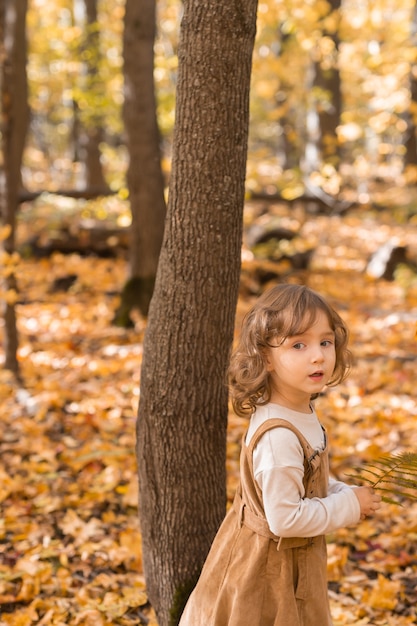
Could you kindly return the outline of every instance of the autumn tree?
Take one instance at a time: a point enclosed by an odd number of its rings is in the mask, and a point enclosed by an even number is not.
[[[318,112],[320,133],[319,144],[322,161],[330,160],[334,161],[339,155],[339,149],[337,141],[337,126],[341,123],[342,103],[341,82],[338,64],[339,41],[338,28],[340,18],[341,0],[328,0],[329,12],[325,14],[322,20],[323,35],[319,43],[319,53],[315,65],[315,72],[314,89],[319,91],[318,104]]]
[[[82,16],[81,26],[84,36],[79,50],[83,69],[82,74],[78,77],[79,83],[74,104],[75,140],[76,155],[84,166],[85,187],[105,194],[108,190],[101,163],[101,156],[100,145],[103,140],[103,116],[101,110],[101,102],[105,88],[100,75],[100,62],[101,58],[100,45],[100,34],[97,7],[97,0],[74,0],[75,16]],[[79,107],[78,99],[86,100],[91,103],[91,107]]]
[[[123,112],[129,158],[127,178],[132,219],[129,267],[129,276],[122,293],[120,306],[116,314],[115,322],[121,325],[128,325],[130,309],[136,306],[143,314],[147,314],[153,290],[163,234],[166,209],[164,193],[164,181],[161,167],[160,136],[156,113],[156,103],[154,79],[154,45],[156,29],[156,13],[155,0],[127,0],[125,12],[123,46],[125,93]]]
[[[16,258],[15,245],[16,217],[19,201],[19,192],[21,185],[21,166],[29,115],[27,96],[26,61],[26,22],[27,0],[4,0],[0,5],[0,48],[1,60],[0,66],[1,114],[1,137],[0,200],[1,218],[4,226],[2,246],[2,262],[5,331],[5,367],[18,374],[17,352],[18,342],[15,307],[17,288],[15,269]]]
[[[238,293],[248,129],[251,62],[256,26],[256,0],[243,3],[239,0],[187,0],[184,4],[179,51],[179,66],[173,158],[166,228],[144,344],[138,424],[138,453],[141,521],[144,565],[148,592],[161,626],[177,623],[184,604],[198,576],[210,545],[225,512],[225,457],[228,404],[225,375],[233,334],[235,310]]]
[[[417,165],[417,126],[416,122],[417,116],[417,64],[415,58],[410,69],[410,98],[409,117],[408,132],[405,143],[406,152],[405,153],[405,165]],[[411,43],[415,45],[417,41],[417,4],[415,4],[413,9],[410,29],[411,33]]]

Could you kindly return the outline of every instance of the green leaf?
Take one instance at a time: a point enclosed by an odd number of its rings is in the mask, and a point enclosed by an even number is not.
[[[371,462],[366,463],[362,466],[356,466],[348,476],[360,482],[365,483],[378,491],[382,492],[382,499],[387,502],[399,504],[400,502],[389,497],[390,495],[396,497],[400,500],[404,499],[417,500],[417,453],[407,452],[381,457]]]

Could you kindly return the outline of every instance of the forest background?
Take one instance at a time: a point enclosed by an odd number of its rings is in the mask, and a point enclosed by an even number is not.
[[[129,144],[123,118],[124,91],[122,38],[125,3],[114,0],[95,2],[96,19],[88,21],[88,2],[31,0],[27,12],[29,126],[23,156],[14,249],[3,251],[3,299],[16,310],[19,339],[17,354],[19,379],[6,368],[0,373],[1,417],[0,624],[154,624],[142,570],[141,536],[137,516],[137,473],[135,455],[135,427],[146,316],[137,307],[128,315],[128,329],[114,323],[129,270],[129,232],[133,215],[127,180]],[[242,268],[236,326],[253,300],[264,288],[277,281],[304,282],[328,296],[350,325],[356,365],[348,381],[319,400],[319,410],[331,435],[333,472],[342,480],[351,467],[383,455],[415,450],[415,382],[417,295],[417,154],[415,142],[416,17],[414,2],[300,2],[271,0],[258,5],[258,28],[253,61]],[[416,505],[406,502],[404,507],[387,504],[376,518],[329,538],[329,583],[334,624],[400,625],[417,623]],[[158,1],[154,72],[165,184],[169,183],[174,119],[180,3]],[[230,501],[237,481],[239,445],[246,423],[230,414],[227,449],[227,493]],[[2,140],[7,119],[7,101],[2,100]],[[1,235],[6,244],[11,231],[6,222]]]

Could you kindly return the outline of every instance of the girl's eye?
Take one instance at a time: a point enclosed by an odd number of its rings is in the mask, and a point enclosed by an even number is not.
[[[321,342],[321,345],[325,347],[327,347],[333,344],[334,343],[330,340],[325,340]]]
[[[303,348],[304,344],[300,342],[298,342],[293,345],[293,347],[294,349],[299,350]]]

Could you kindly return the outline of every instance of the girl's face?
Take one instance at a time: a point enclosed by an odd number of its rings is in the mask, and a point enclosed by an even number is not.
[[[287,337],[282,344],[276,339],[276,347],[268,348],[266,354],[267,368],[271,378],[271,402],[276,403],[297,411],[307,413],[311,412],[310,403],[311,395],[320,392],[323,387],[331,378],[336,364],[335,337],[325,313],[319,310],[313,325],[300,335]]]

